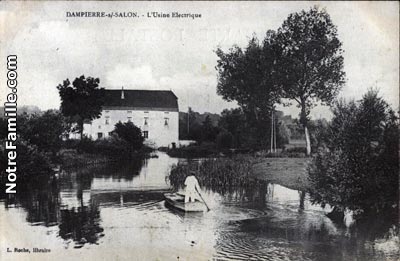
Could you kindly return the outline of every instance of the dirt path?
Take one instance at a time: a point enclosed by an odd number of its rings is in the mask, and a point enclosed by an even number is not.
[[[309,158],[265,158],[260,162],[253,165],[253,172],[256,176],[256,178],[274,183],[279,184],[292,189],[301,190],[305,191],[309,186],[307,170],[307,165],[310,160]]]

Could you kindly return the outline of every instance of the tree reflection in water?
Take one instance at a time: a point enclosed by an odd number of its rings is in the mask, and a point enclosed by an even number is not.
[[[62,238],[66,240],[71,239],[76,243],[75,248],[81,248],[85,243],[89,243],[93,244],[97,242],[100,237],[104,236],[103,232],[104,230],[100,225],[100,216],[99,205],[95,202],[91,200],[89,206],[81,206],[76,208],[64,209],[60,210],[60,214],[59,234]]]
[[[100,237],[104,236],[103,232],[104,230],[100,225],[101,222],[99,205],[95,199],[84,200],[84,195],[90,189],[94,177],[99,176],[110,176],[114,178],[113,174],[118,173],[124,177],[133,178],[138,172],[144,161],[139,161],[139,163],[121,165],[125,167],[122,169],[119,164],[105,165],[98,165],[87,168],[74,169],[66,171],[62,169],[57,178],[51,175],[40,177],[36,177],[29,180],[20,180],[19,184],[19,193],[11,196],[2,195],[6,208],[13,207],[21,207],[27,211],[26,221],[33,225],[50,226],[59,226],[59,236],[65,240],[73,240],[75,243],[75,248],[81,248],[85,243],[92,244],[97,243]]]
[[[11,197],[7,196],[5,198],[5,206],[6,208],[15,206],[24,208],[27,212],[26,221],[34,225],[52,226],[56,225],[59,217],[59,210],[60,204],[59,187],[56,181],[52,179],[49,182],[47,177],[45,178],[36,178],[30,181],[22,180],[19,183],[19,193]]]

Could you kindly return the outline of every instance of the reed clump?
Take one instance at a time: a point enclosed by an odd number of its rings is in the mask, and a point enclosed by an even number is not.
[[[167,178],[171,185],[176,189],[182,188],[184,184],[185,179],[189,173],[194,171],[196,176],[199,181],[200,185],[221,192],[231,188],[246,187],[251,187],[263,182],[254,178],[252,171],[252,167],[256,160],[254,158],[245,156],[238,156],[230,158],[218,158],[198,160],[179,163],[173,166],[169,175]]]

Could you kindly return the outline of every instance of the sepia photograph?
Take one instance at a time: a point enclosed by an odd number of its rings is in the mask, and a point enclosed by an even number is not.
[[[268,260],[281,261],[400,261],[399,216],[399,133],[399,1],[57,1],[0,1],[0,261],[63,260],[213,261]]]

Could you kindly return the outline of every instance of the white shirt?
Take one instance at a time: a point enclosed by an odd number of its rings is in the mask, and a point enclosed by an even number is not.
[[[186,178],[184,183],[186,187],[186,189],[185,187],[186,192],[195,192],[196,188],[199,190],[200,190],[199,184],[198,181],[195,176],[191,175]]]

